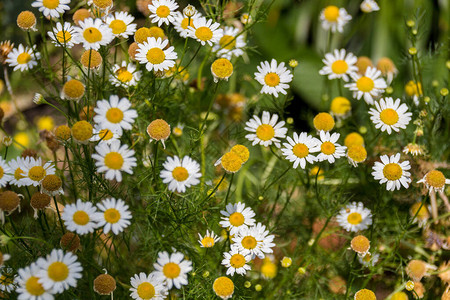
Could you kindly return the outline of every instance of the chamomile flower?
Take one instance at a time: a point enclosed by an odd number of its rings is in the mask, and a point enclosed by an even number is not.
[[[109,44],[113,40],[114,36],[110,27],[106,24],[99,18],[94,19],[92,18],[88,18],[79,22],[79,26],[75,27],[76,37],[76,43],[82,43],[84,48],[87,50],[91,49],[98,50],[101,46],[105,46]]]
[[[131,221],[132,216],[129,210],[129,206],[125,204],[124,200],[112,198],[107,198],[101,201],[103,202],[97,204],[99,212],[96,213],[94,217],[97,221],[99,227],[103,227],[103,232],[106,234],[112,231],[116,235],[123,231],[131,224],[130,219]]]
[[[21,161],[20,169],[24,172],[21,174],[25,177],[19,180],[22,180],[23,185],[28,186],[32,185],[37,187],[45,177],[46,175],[55,174],[55,168],[52,162],[43,163],[40,157],[36,159],[32,157],[27,157]]]
[[[106,143],[100,143],[95,147],[96,153],[91,156],[96,160],[97,172],[101,173],[105,173],[105,178],[111,180],[122,181],[122,172],[125,172],[129,174],[133,174],[132,168],[137,165],[136,160],[134,156],[135,152],[134,150],[128,148],[127,144],[121,145],[120,140],[113,140],[110,144]]]
[[[226,274],[232,276],[236,273],[240,275],[245,275],[247,271],[252,268],[247,264],[251,259],[251,254],[245,254],[237,248],[233,248],[228,252],[223,253],[224,257],[221,264],[228,268]]]
[[[201,17],[201,15],[199,12],[195,12],[195,14],[191,17],[186,16],[185,14],[177,11],[174,15],[174,19],[173,23],[175,28],[181,37],[185,38],[189,37],[189,32],[188,27],[192,27],[193,25],[193,21],[196,19]]]
[[[347,24],[352,18],[347,12],[344,8],[339,8],[333,5],[331,5],[326,7],[322,10],[320,15],[320,19],[322,23],[322,28],[326,30],[330,30],[330,28],[332,32],[343,32],[343,26]]]
[[[392,130],[399,133],[399,129],[405,129],[411,119],[412,113],[408,112],[408,108],[405,103],[401,104],[401,100],[399,98],[394,101],[392,97],[387,97],[375,103],[376,108],[372,108],[369,110],[370,118],[375,125],[375,128],[379,128],[382,132],[387,131],[388,134],[392,134]]]
[[[101,127],[100,125],[96,124],[93,131],[93,135],[89,141],[101,143],[106,143],[109,145],[114,141],[119,139],[121,136],[118,130],[117,129],[113,130]]]
[[[411,153],[412,156],[420,156],[425,154],[426,150],[424,146],[419,144],[413,143],[409,143],[404,147],[402,152],[405,154],[407,154]]]
[[[168,184],[168,189],[173,192],[185,193],[186,189],[194,185],[196,185],[201,182],[199,179],[202,175],[200,171],[200,165],[194,160],[190,157],[186,156],[181,159],[177,156],[172,157],[167,157],[166,161],[163,164],[163,169],[160,174],[160,176],[164,183]]]
[[[218,42],[213,48],[214,51],[217,51],[216,56],[226,58],[230,60],[233,56],[238,57],[243,55],[244,53],[243,49],[246,45],[243,34],[238,35],[239,33],[239,29],[231,26],[226,26],[224,29],[223,35]]]
[[[0,290],[9,293],[13,292],[17,287],[17,285],[16,281],[17,275],[13,275],[13,270],[10,268],[4,268],[4,267],[0,269]]]
[[[53,249],[51,253],[44,258],[39,258],[36,263],[40,269],[35,277],[39,277],[38,283],[46,290],[51,290],[55,293],[61,293],[71,287],[77,287],[77,280],[83,277],[81,273],[83,269],[81,265],[77,260],[77,256],[70,252],[64,253],[64,251],[59,249]]]
[[[284,148],[281,149],[282,152],[286,159],[294,163],[293,168],[296,169],[299,165],[304,170],[306,166],[306,162],[312,164],[318,159],[313,155],[311,154],[313,149],[317,150],[317,146],[318,140],[304,132],[298,134],[294,132],[293,137],[287,137],[287,143],[283,143]]]
[[[372,215],[370,210],[364,207],[363,203],[359,202],[352,202],[354,203],[347,204],[345,208],[341,209],[339,213],[336,218],[339,225],[349,232],[355,232],[367,229],[372,223]]]
[[[202,248],[210,248],[214,246],[216,242],[217,242],[221,239],[212,231],[210,233],[208,229],[206,233],[203,237],[202,237],[200,233],[198,233],[199,238],[198,242],[199,242]]]
[[[424,183],[427,188],[429,189],[430,193],[433,191],[439,192],[444,190],[446,184],[450,184],[450,179],[446,179],[444,175],[441,171],[435,170],[431,170],[433,171],[430,171],[420,180],[416,183]]]
[[[6,162],[1,156],[0,158],[0,187],[5,187],[14,177],[11,175],[13,172],[10,168],[8,164]]]
[[[59,18],[61,13],[62,14],[66,12],[64,11],[70,10],[69,4],[71,0],[35,0],[31,5],[32,7],[36,7],[45,17],[50,18]]]
[[[360,163],[361,163],[365,161],[367,157],[367,152],[364,146],[358,145],[355,145],[348,147],[347,154],[347,156],[349,163],[355,167],[357,167],[359,162]]]
[[[340,133],[335,133],[331,134],[328,132],[320,131],[320,138],[316,147],[311,150],[314,151],[320,151],[317,157],[317,160],[320,161],[328,160],[329,163],[334,163],[336,159],[345,156],[346,147],[336,143],[340,137]]]
[[[150,11],[150,15],[149,17],[153,23],[158,23],[158,26],[160,26],[164,23],[168,25],[171,23],[174,23],[174,16],[175,12],[179,6],[178,5],[175,0],[153,0],[148,7]]]
[[[142,272],[131,277],[130,282],[132,287],[129,289],[131,292],[130,296],[134,299],[139,300],[151,300],[149,299],[162,300],[167,297],[168,291],[163,278],[157,276],[155,272],[148,274],[148,275]]]
[[[138,44],[137,52],[135,58],[138,62],[145,65],[148,71],[159,71],[168,70],[175,65],[175,61],[178,57],[175,51],[173,45],[165,49],[169,42],[168,38],[164,40],[160,38],[156,39],[153,37],[149,37],[145,42]]]
[[[283,120],[277,123],[278,119],[278,115],[273,113],[272,117],[269,112],[263,111],[261,120],[258,116],[254,115],[253,118],[246,122],[246,126],[244,129],[250,133],[244,137],[251,141],[253,146],[258,144],[262,145],[266,147],[272,145],[272,142],[276,147],[280,148],[280,139],[284,139],[286,136],[287,130],[288,129],[284,127],[285,123]]]
[[[18,295],[17,299],[22,300],[30,299],[35,300],[54,300],[54,295],[53,297],[54,292],[50,289],[44,289],[43,285],[39,281],[38,273],[40,269],[36,263],[31,263],[31,265],[24,268],[18,270],[17,287],[16,291]]]
[[[126,61],[122,61],[121,65],[115,64],[112,68],[112,75],[110,75],[110,82],[117,87],[121,86],[128,87],[132,86],[136,86],[139,81],[141,77],[141,71],[137,71],[135,65],[131,63],[127,63]]]
[[[375,180],[379,180],[380,184],[387,183],[386,188],[388,190],[393,191],[397,189],[400,189],[402,184],[406,188],[408,188],[411,181],[411,174],[407,170],[412,169],[408,160],[400,162],[400,153],[390,156],[384,155],[380,156],[381,162],[375,162],[372,174]]]
[[[319,72],[320,75],[327,75],[329,80],[340,78],[347,82],[351,73],[359,71],[356,65],[357,59],[358,58],[349,52],[347,54],[345,49],[335,49],[333,53],[329,53],[325,54],[325,58],[322,60],[325,65]]]
[[[278,93],[287,94],[286,89],[290,88],[288,84],[292,81],[293,77],[291,71],[286,68],[284,62],[278,64],[276,60],[272,59],[270,63],[267,61],[262,62],[257,68],[258,72],[254,73],[256,80],[263,86],[260,92],[263,94],[269,94],[278,97]]]
[[[111,95],[109,100],[101,100],[97,101],[94,111],[96,114],[94,117],[94,122],[104,128],[108,128],[114,131],[117,130],[119,134],[122,134],[122,130],[128,130],[132,129],[132,125],[137,117],[137,113],[136,110],[130,108],[132,103],[126,98],[119,99],[119,96],[115,95]]]
[[[334,117],[339,121],[348,118],[351,114],[351,112],[352,108],[351,103],[347,98],[338,96],[334,98],[331,102],[330,107],[330,114]]]
[[[351,76],[354,82],[344,85],[348,88],[353,92],[353,97],[359,100],[363,97],[367,104],[373,105],[374,99],[382,94],[387,87],[386,81],[381,77],[382,73],[375,68],[371,67],[367,67],[364,76],[362,76],[356,72],[351,74]]]
[[[274,235],[269,235],[269,232],[264,225],[258,223],[251,227],[244,225],[235,235],[232,239],[234,243],[231,247],[235,247],[240,250],[244,254],[250,254],[253,259],[256,255],[257,256],[262,259],[269,253],[273,253],[272,248],[276,245],[273,243]]]
[[[116,37],[120,37],[127,38],[132,35],[133,35],[136,30],[137,25],[133,23],[134,17],[127,12],[119,11],[106,17],[106,22],[111,30],[113,35]]]
[[[6,63],[8,63],[10,67],[14,67],[14,71],[18,70],[23,71],[29,70],[33,68],[38,64],[36,60],[40,59],[40,53],[33,50],[37,47],[30,48],[28,47],[25,48],[21,43],[17,48],[12,49],[7,56]]]
[[[76,40],[74,27],[69,23],[65,21],[63,25],[59,22],[58,21],[52,31],[48,31],[47,33],[51,39],[53,44],[58,47],[61,46],[68,48],[72,48],[74,45],[74,40]]]
[[[66,205],[61,215],[62,220],[64,220],[65,225],[68,231],[74,232],[80,235],[83,235],[94,232],[94,231],[98,226],[95,218],[95,214],[97,211],[96,207],[90,202],[83,202],[82,200],[78,199],[76,203]]]
[[[373,267],[378,262],[379,258],[380,255],[377,253],[372,253],[368,252],[363,256],[358,256],[359,263],[366,267]]]
[[[199,42],[203,45],[208,44],[211,46],[214,44],[219,42],[223,35],[223,29],[219,28],[220,24],[216,22],[213,23],[212,19],[207,20],[205,17],[200,17],[193,20],[193,25],[187,28],[189,32],[189,36]]]
[[[255,223],[255,218],[254,220],[255,213],[250,207],[246,207],[244,203],[239,202],[235,204],[228,203],[225,210],[220,212],[222,216],[221,219],[223,220],[218,223],[224,228],[226,228],[230,231],[230,235],[233,235],[239,232],[239,230],[243,228],[243,226],[253,226]]]
[[[157,261],[154,265],[156,277],[157,276],[164,279],[169,290],[173,287],[180,289],[182,285],[188,285],[187,275],[192,269],[192,262],[185,259],[183,254],[179,252],[175,252],[169,255],[169,253],[165,251],[158,253]]]
[[[17,157],[17,158],[10,160],[8,163],[10,171],[13,176],[9,179],[9,184],[15,185],[18,187],[24,186],[25,184],[23,180],[24,176],[23,171],[21,168],[24,159],[20,157]]]
[[[376,1],[372,0],[364,0],[360,5],[360,9],[365,13],[369,13],[374,11],[378,11],[380,9]]]

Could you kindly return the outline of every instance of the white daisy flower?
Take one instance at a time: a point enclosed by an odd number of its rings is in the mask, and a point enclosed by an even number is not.
[[[332,32],[343,32],[343,28],[352,18],[347,12],[344,8],[339,8],[333,5],[331,5],[326,7],[321,11],[320,15],[320,19],[322,24],[322,28],[325,30],[330,30],[330,28]]]
[[[246,207],[244,203],[239,202],[235,204],[228,203],[225,211],[220,212],[223,216],[220,218],[223,220],[218,223],[224,228],[226,228],[230,231],[230,235],[234,235],[234,234],[238,233],[241,228],[246,225],[251,226],[255,225],[255,218],[254,220],[255,213],[250,207]]]
[[[48,31],[47,33],[51,39],[53,44],[58,47],[61,46],[69,48],[72,48],[74,45],[74,41],[77,37],[74,37],[75,33],[75,29],[74,28],[70,23],[66,22],[65,21],[63,25],[59,22],[58,22],[52,31]]]
[[[116,130],[106,129],[108,128],[102,129],[104,128],[97,124],[95,124],[92,138],[89,140],[93,142],[106,143],[109,145],[114,141],[119,139],[122,136],[119,134],[119,130],[115,129]]]
[[[112,198],[107,198],[101,201],[103,202],[97,204],[99,211],[95,215],[99,227],[103,227],[103,232],[106,234],[112,231],[116,235],[117,235],[130,225],[132,216],[129,210],[129,206],[125,204],[124,200]]]
[[[156,39],[153,37],[149,37],[146,41],[138,45],[137,52],[135,58],[138,62],[145,65],[148,71],[159,71],[168,70],[175,65],[175,61],[178,57],[175,51],[173,45],[165,49],[169,42],[169,39],[164,40],[160,38]]]
[[[249,227],[244,225],[232,239],[233,243],[232,246],[238,249],[244,254],[251,254],[252,259],[256,256],[262,259],[269,253],[273,253],[272,248],[276,245],[273,243],[274,235],[269,235],[269,232],[264,225],[258,222],[255,226]]]
[[[364,0],[360,5],[360,9],[365,13],[369,13],[374,11],[378,11],[380,10],[379,6],[376,1],[372,0]]]
[[[94,232],[94,230],[98,227],[95,218],[95,214],[97,211],[96,207],[90,202],[84,202],[79,198],[76,203],[66,205],[61,215],[61,217],[64,221],[66,227],[68,231],[74,232],[80,235],[83,235]]]
[[[269,112],[263,110],[262,119],[255,115],[246,124],[245,130],[251,132],[244,137],[251,141],[252,141],[252,145],[260,144],[266,147],[272,145],[272,142],[276,147],[280,148],[280,140],[286,137],[287,130],[288,129],[284,127],[285,123],[283,120],[277,123],[278,119],[278,115],[274,113],[271,117]]]
[[[177,156],[172,157],[167,157],[166,161],[163,164],[164,170],[161,171],[160,176],[165,184],[168,184],[168,189],[173,192],[185,193],[186,189],[194,185],[197,185],[200,181],[199,179],[202,175],[200,171],[200,165],[194,160],[187,156],[184,156],[182,160]]]
[[[401,100],[399,98],[394,101],[392,97],[387,97],[375,103],[376,108],[372,108],[369,110],[370,118],[375,125],[375,128],[380,129],[382,132],[387,131],[388,134],[392,134],[392,130],[399,132],[399,129],[405,129],[411,119],[412,113],[408,112],[408,108],[405,103],[401,104]]]
[[[148,300],[153,299],[158,300],[162,300],[166,298],[168,294],[168,291],[164,279],[160,277],[154,272],[147,275],[142,272],[131,277],[130,282],[132,287],[130,289],[132,298],[138,300]]]
[[[135,152],[134,150],[128,148],[127,144],[121,145],[120,140],[113,140],[110,144],[106,143],[100,143],[95,147],[96,153],[91,156],[96,160],[97,173],[105,173],[105,178],[111,180],[122,181],[122,172],[125,172],[129,174],[133,174],[132,168],[137,165],[136,160],[134,156]]]
[[[14,180],[14,176],[9,174],[13,174],[13,172],[9,166],[6,162],[1,156],[0,158],[0,187],[5,187],[13,178]]]
[[[200,233],[198,233],[199,238],[198,242],[199,242],[202,248],[210,248],[214,246],[216,242],[218,242],[220,239],[213,231],[209,232],[209,230],[207,230],[205,235],[202,237]]]
[[[45,17],[50,18],[59,18],[60,14],[64,14],[66,10],[70,10],[69,4],[71,0],[35,0],[31,5],[32,7],[36,7]]]
[[[101,46],[105,46],[109,44],[114,38],[111,28],[106,24],[99,18],[94,19],[92,18],[87,18],[79,22],[79,26],[75,27],[76,37],[76,43],[82,43],[84,48],[87,50],[91,49],[98,50]]]
[[[363,203],[359,202],[360,203],[352,202],[354,203],[347,204],[345,208],[341,209],[339,213],[336,218],[339,225],[349,232],[355,232],[367,229],[372,223],[372,215],[370,210],[364,207]]]
[[[340,144],[336,143],[340,137],[340,133],[333,133],[331,136],[330,132],[320,131],[320,138],[316,147],[310,150],[314,152],[316,151],[320,151],[317,157],[317,161],[322,162],[320,161],[328,160],[329,163],[334,163],[336,159],[345,156],[345,152],[347,148],[346,146],[341,146]]]
[[[363,256],[358,255],[358,259],[360,263],[361,264],[366,267],[372,267],[378,262],[379,258],[380,255],[378,253],[374,253],[372,254],[369,252]]]
[[[175,12],[179,6],[178,5],[175,0],[154,0],[147,6],[150,11],[150,15],[149,17],[153,23],[158,23],[158,26],[160,26],[164,23],[168,25],[171,23],[174,23],[174,16]]]
[[[407,154],[411,153],[412,156],[420,156],[425,154],[426,150],[424,146],[419,144],[414,143],[410,143],[404,147],[402,152],[405,154]]]
[[[374,99],[382,94],[387,87],[386,81],[382,77],[382,72],[372,67],[368,67],[365,72],[364,76],[362,76],[356,72],[351,74],[351,76],[354,81],[353,83],[345,84],[345,87],[349,88],[353,93],[353,97],[359,100],[363,97],[367,104],[373,105]]]
[[[48,175],[55,174],[55,168],[53,162],[49,161],[44,164],[40,158],[27,157],[20,161],[20,168],[23,172],[22,175],[25,176],[21,179],[22,185],[28,186],[32,185],[34,186],[38,186],[44,178]]]
[[[181,37],[185,38],[189,37],[189,32],[188,27],[192,27],[193,25],[193,21],[198,18],[202,16],[199,12],[195,12],[195,14],[191,17],[189,17],[180,12],[176,11],[174,15],[174,19],[173,24],[176,30],[180,35]]]
[[[15,185],[18,187],[24,186],[25,184],[23,180],[22,180],[24,177],[23,170],[20,168],[22,164],[23,166],[23,161],[24,159],[20,157],[16,157],[18,158],[13,159],[8,162],[10,170],[12,170],[9,172],[13,175],[9,182],[9,184]]]
[[[324,59],[322,60],[325,65],[319,72],[320,75],[328,75],[328,79],[330,80],[338,78],[342,78],[346,83],[349,79],[349,75],[354,72],[358,72],[358,67],[356,66],[357,58],[356,56],[349,52],[347,54],[345,49],[335,49],[333,53],[326,53]]]
[[[184,255],[179,252],[175,252],[170,255],[165,251],[158,253],[157,261],[154,265],[156,275],[165,280],[169,290],[174,286],[175,288],[180,289],[182,285],[188,285],[187,274],[192,270],[192,262],[188,260],[184,259]]]
[[[121,65],[115,64],[112,68],[112,75],[110,75],[110,81],[113,85],[118,87],[121,86],[128,87],[132,86],[136,86],[139,81],[141,77],[142,72],[136,70],[136,66],[132,63],[127,63],[126,61],[122,61]]]
[[[81,265],[77,260],[77,256],[70,252],[64,253],[64,251],[60,249],[53,249],[51,253],[44,258],[39,258],[36,263],[40,269],[35,276],[39,278],[38,283],[40,283],[45,290],[51,290],[55,293],[61,293],[71,287],[77,287],[77,280],[83,277],[81,273],[83,269]]]
[[[450,179],[446,179],[444,175],[441,171],[436,170],[432,170],[427,173],[421,180],[417,181],[417,183],[424,183],[427,188],[428,188],[430,193],[433,191],[438,192],[443,192],[446,184],[450,184]]]
[[[317,149],[317,145],[319,142],[317,139],[309,135],[305,132],[300,133],[300,135],[294,132],[293,137],[294,138],[288,137],[287,138],[288,143],[283,143],[284,148],[281,149],[283,154],[289,162],[294,162],[293,168],[296,169],[299,165],[304,170],[306,166],[306,162],[312,164],[318,159],[313,155],[311,154],[313,149]]]
[[[121,98],[119,101],[119,96],[115,95],[111,95],[109,100],[98,100],[94,109],[95,114],[94,118],[94,122],[104,128],[108,128],[114,131],[117,131],[121,135],[123,130],[132,130],[132,125],[137,117],[137,113],[135,109],[130,109],[132,103],[126,98]]]
[[[54,295],[53,297],[54,292],[50,289],[44,289],[43,285],[39,281],[38,273],[40,269],[36,263],[31,263],[31,265],[24,268],[18,270],[18,275],[17,282],[18,286],[16,290],[19,300],[29,300],[27,299],[36,300],[54,300]]]
[[[292,81],[293,77],[291,71],[286,68],[284,61],[278,64],[276,60],[272,59],[270,63],[267,61],[262,62],[257,68],[258,72],[254,73],[256,80],[263,86],[260,92],[264,94],[271,94],[278,98],[278,93],[287,94],[286,89],[290,88],[288,84]]]
[[[226,274],[232,276],[236,273],[240,275],[245,275],[247,271],[252,268],[247,264],[251,259],[251,254],[246,254],[244,255],[242,251],[240,251],[236,248],[232,247],[230,251],[223,253],[224,257],[221,264],[228,268]]]
[[[119,11],[106,17],[106,22],[111,30],[113,35],[116,37],[120,37],[127,38],[135,33],[137,25],[133,23],[135,18],[127,12]]]
[[[238,36],[239,32],[239,29],[231,26],[226,26],[224,29],[223,35],[218,42],[213,48],[214,51],[217,51],[217,57],[221,57],[226,58],[230,60],[233,56],[238,57],[243,55],[244,53],[243,49],[246,45],[243,33]]]
[[[37,61],[40,57],[40,53],[35,51],[36,47],[37,46],[33,46],[33,48],[25,47],[21,44],[16,48],[15,48],[9,53],[5,62],[9,64],[10,67],[14,67],[14,71],[18,70],[22,71],[29,70],[33,68],[38,64]]]
[[[0,269],[0,290],[5,292],[10,293],[16,290],[17,286],[17,282],[16,281],[17,277],[18,276],[13,274],[13,270],[10,268],[6,268],[4,267]]]
[[[219,42],[223,35],[223,29],[219,28],[220,24],[216,22],[213,23],[212,19],[207,20],[205,17],[200,17],[193,20],[193,26],[188,27],[189,32],[189,36],[194,39],[195,39],[203,45],[207,43],[211,46],[214,44]]]
[[[408,188],[411,181],[411,175],[408,171],[411,167],[409,161],[407,160],[400,163],[400,153],[398,153],[389,157],[386,155],[382,155],[380,158],[382,162],[375,162],[372,174],[375,180],[379,180],[380,184],[387,183],[386,188],[388,190],[393,191],[397,189],[400,189],[402,184],[406,188]]]

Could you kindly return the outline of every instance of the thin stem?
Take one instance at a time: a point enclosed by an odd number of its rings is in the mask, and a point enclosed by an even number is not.
[[[63,234],[65,234],[65,230],[62,222],[61,215],[59,209],[58,204],[56,200],[56,197],[53,197],[54,202],[58,217],[59,221]]]
[[[228,189],[227,192],[225,200],[225,205],[229,204],[228,203],[228,200],[232,184],[234,176],[234,173],[232,173],[231,176]]]

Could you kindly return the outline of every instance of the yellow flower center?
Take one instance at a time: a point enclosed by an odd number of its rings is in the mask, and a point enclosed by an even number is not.
[[[165,54],[163,50],[159,48],[155,47],[150,49],[149,49],[146,55],[147,60],[152,64],[156,65],[157,64],[161,64],[165,59]]]
[[[381,111],[380,116],[381,121],[387,125],[393,125],[397,123],[399,119],[399,115],[398,114],[394,109],[388,108]]]
[[[36,23],[36,18],[34,14],[30,11],[22,11],[17,18],[17,23],[20,28],[25,29],[29,29],[33,27]]]
[[[112,0],[93,0],[93,4],[99,8],[101,9],[105,9],[111,6],[112,4]]]
[[[118,222],[120,220],[121,216],[120,212],[116,209],[114,208],[110,208],[106,210],[105,209],[104,215],[105,221],[109,223],[114,224]]]
[[[302,143],[299,143],[295,145],[292,150],[294,154],[295,155],[299,158],[303,158],[307,156],[309,153],[309,149],[306,145]]]
[[[140,284],[137,289],[137,293],[139,297],[145,300],[150,299],[152,299],[155,295],[155,289],[153,285],[151,283],[147,282],[144,282]]]
[[[193,19],[191,18],[184,18],[181,22],[181,26],[183,29],[187,29],[189,27],[187,26],[194,27],[193,23]]]
[[[172,175],[175,180],[179,182],[182,182],[188,179],[189,175],[189,174],[186,168],[182,167],[178,166],[180,167],[175,167],[172,172]]]
[[[4,174],[4,170],[0,165],[0,179],[3,178]]]
[[[328,141],[323,143],[322,142],[321,148],[321,152],[327,155],[331,155],[335,153],[335,145],[332,143]]]
[[[51,175],[47,175],[43,180],[42,183],[42,187],[47,190],[50,191],[55,191],[62,187],[62,182],[61,178],[56,175],[52,174]]]
[[[156,15],[161,18],[165,18],[169,15],[171,11],[170,11],[169,7],[165,6],[166,5],[162,5],[158,7],[156,11]]]
[[[104,160],[105,165],[110,169],[119,170],[122,168],[124,161],[123,157],[120,153],[116,152],[110,152],[105,155]]]
[[[371,291],[367,289],[362,289],[355,294],[354,299],[357,300],[375,300],[377,299],[374,293],[374,292]]]
[[[370,247],[370,242],[366,237],[362,235],[357,235],[359,236],[354,237],[351,242],[351,248],[356,252],[360,253],[364,253],[368,251]]]
[[[419,260],[412,260],[408,263],[407,267],[407,271],[408,275],[414,279],[415,278],[422,278],[426,272],[426,265],[423,261]]]
[[[445,183],[445,177],[442,172],[441,172],[437,170],[433,170],[429,172],[428,172],[425,177],[426,183],[431,186],[436,188],[440,188],[444,187]]]
[[[168,138],[170,134],[170,126],[165,120],[161,119],[157,119],[153,121],[152,121],[147,128],[147,132],[152,139],[159,140],[164,140]]]
[[[402,175],[402,168],[396,163],[389,163],[385,165],[383,169],[383,174],[388,180],[393,181],[400,179]]]
[[[248,148],[245,146],[237,144],[231,148],[230,152],[232,152],[238,155],[241,159],[244,164],[249,158],[250,153],[249,152]]]
[[[233,212],[229,217],[229,221],[232,226],[237,227],[238,227],[244,224],[245,220],[245,219],[242,213],[238,212]]]
[[[16,180],[20,180],[20,179],[24,178],[23,171],[19,168],[17,168],[14,173],[14,177]]]
[[[48,270],[47,270],[49,278],[56,282],[63,281],[68,277],[69,273],[69,269],[67,265],[65,263],[57,261],[49,265]]]
[[[142,43],[148,39],[146,38],[151,37],[149,28],[145,27],[141,27],[143,28],[139,28],[135,33],[134,38],[137,43]]]
[[[234,268],[240,268],[244,266],[246,262],[245,257],[243,255],[239,254],[234,254],[230,259],[230,265]]]
[[[209,27],[203,26],[204,27],[199,27],[195,32],[195,36],[199,39],[203,41],[209,41],[213,37],[213,33]]]
[[[86,41],[90,43],[94,43],[98,42],[102,40],[102,34],[97,28],[93,27],[88,27],[90,28],[85,29],[83,33],[83,36]]]
[[[277,86],[280,82],[280,78],[278,74],[273,72],[270,72],[265,75],[264,80],[265,84],[271,87],[273,87]]]
[[[62,44],[67,43],[71,40],[72,36],[68,31],[61,30],[56,34],[56,38],[58,41],[58,42]]]
[[[358,145],[363,146],[364,144],[364,140],[362,136],[358,133],[356,132],[352,132],[346,136],[344,141],[344,145],[349,148],[354,145]]]
[[[63,93],[69,98],[74,99],[78,99],[82,97],[84,95],[85,91],[85,87],[81,81],[75,79],[71,79],[64,84],[63,89]]]
[[[19,54],[17,58],[17,63],[20,64],[26,64],[30,61],[32,60],[31,55],[26,52],[22,52],[24,53]]]
[[[351,104],[349,100],[347,98],[343,97],[337,97],[333,99],[331,103],[330,110],[335,114],[339,116],[342,116],[349,112],[351,109]]]
[[[172,262],[168,262],[170,263],[165,264],[163,268],[163,273],[167,278],[172,279],[177,278],[179,275],[181,270],[178,264]]]
[[[357,80],[356,85],[358,89],[359,90],[365,93],[368,92],[372,91],[374,87],[374,82],[371,78],[364,76],[363,76]]]
[[[115,74],[119,81],[126,83],[131,81],[133,77],[133,75],[132,73],[128,71],[126,67],[120,67],[115,73]]]
[[[222,156],[221,160],[221,164],[224,169],[229,172],[237,172],[241,167],[243,163],[242,159],[239,155],[235,153],[230,151]]]
[[[107,129],[103,129],[99,131],[99,136],[101,140],[109,140],[113,138],[113,134],[111,130]]]
[[[9,276],[3,275],[0,278],[0,284],[7,286],[12,285],[14,281],[14,279],[12,275],[7,275]]]
[[[109,109],[108,110],[106,113],[106,118],[109,122],[114,123],[120,123],[123,119],[124,116],[123,111],[116,107],[113,107]]]
[[[367,153],[366,149],[362,146],[358,145],[355,145],[348,148],[348,152],[347,154],[349,158],[350,158],[357,163],[362,162],[367,158]]]
[[[314,127],[318,130],[330,131],[334,127],[335,123],[335,122],[332,116],[328,113],[318,113],[313,120]]]
[[[224,58],[220,58],[216,60],[212,64],[211,68],[212,74],[221,79],[225,79],[231,76],[233,72],[233,66],[231,62],[228,59]]]
[[[218,296],[221,297],[228,297],[232,295],[234,291],[234,284],[232,280],[227,277],[223,276],[216,279],[213,284],[213,289]]]
[[[76,123],[75,123],[72,128],[72,134],[75,139],[79,141],[85,141],[91,138],[92,136],[93,129],[91,124],[90,124],[86,121],[80,121]]]
[[[249,249],[253,249],[257,246],[257,242],[255,238],[252,236],[247,236],[242,239],[241,244],[244,248]]]
[[[125,32],[127,28],[127,26],[123,20],[119,20],[118,19],[111,21],[111,22],[109,26],[112,30],[113,34],[117,35]]]
[[[88,214],[84,211],[78,211],[73,214],[73,221],[78,225],[82,225],[80,226],[86,225],[89,221],[90,219]]]
[[[276,276],[277,270],[277,265],[272,262],[269,260],[265,262],[264,262],[261,268],[261,272],[265,278],[273,278]]]
[[[347,218],[348,223],[352,224],[353,225],[357,225],[361,223],[362,222],[362,218],[361,214],[357,212],[352,212],[354,213],[350,213]]]
[[[370,253],[367,253],[363,258],[362,260],[365,262],[370,262],[372,257]]]
[[[42,180],[45,176],[46,174],[46,170],[41,166],[34,166],[29,170],[28,175],[29,178],[34,181],[38,181]]]
[[[267,124],[262,124],[261,126],[260,124],[256,131],[256,134],[259,139],[263,141],[267,141],[272,139],[274,137],[275,133],[274,129],[271,125]]]
[[[58,7],[60,3],[60,1],[58,0],[43,0],[42,3],[44,7],[50,9],[54,9]]]
[[[95,68],[99,67],[102,62],[102,58],[99,52],[91,49],[92,50],[86,50],[82,55],[80,60],[83,66],[87,68]]]
[[[236,45],[236,40],[234,36],[229,35],[225,35],[220,39],[219,44],[221,48],[229,50],[233,49]]]
[[[345,60],[335,60],[337,61],[333,62],[331,68],[333,73],[338,74],[342,74],[346,73],[348,69],[348,65]]]
[[[40,279],[34,276],[32,276],[26,281],[25,286],[27,292],[33,296],[38,296],[42,295],[45,291],[42,285],[37,281]]]
[[[377,68],[381,71],[383,75],[385,75],[389,73],[394,72],[395,68],[395,66],[392,60],[386,57],[383,57],[382,59],[381,57],[377,64]]]
[[[335,6],[327,6],[324,10],[324,15],[325,19],[329,22],[337,22],[337,20],[339,16],[339,8]]]
[[[213,238],[208,236],[207,236],[203,238],[201,242],[204,247],[209,248],[214,246],[215,242]]]

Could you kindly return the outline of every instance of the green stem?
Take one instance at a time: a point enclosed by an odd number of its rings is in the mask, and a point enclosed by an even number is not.
[[[229,204],[228,203],[228,200],[232,184],[234,176],[234,173],[232,173],[231,176],[228,189],[227,192],[225,200],[225,205]]]
[[[65,234],[65,230],[62,222],[61,215],[59,209],[58,204],[56,200],[56,197],[53,197],[54,202],[58,217],[59,221],[62,231],[63,234]]]

